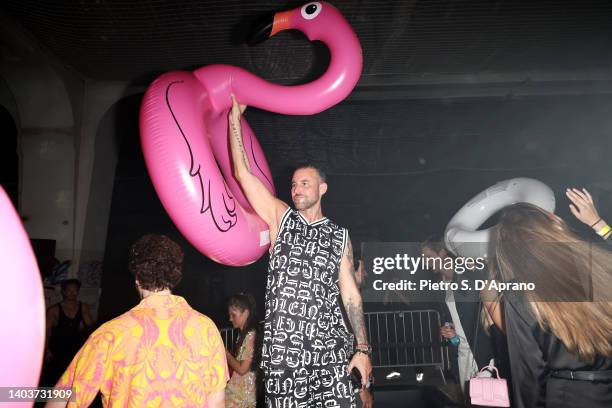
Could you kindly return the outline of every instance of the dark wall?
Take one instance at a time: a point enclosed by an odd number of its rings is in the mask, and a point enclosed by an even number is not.
[[[0,183],[10,198],[15,208],[18,208],[18,178],[19,170],[18,163],[17,140],[17,131],[14,119],[6,108],[0,105]]]
[[[298,162],[309,161],[324,167],[328,171],[329,191],[323,200],[324,214],[349,228],[355,246],[364,241],[417,241],[435,233],[440,234],[451,216],[474,195],[498,181],[514,177],[533,177],[547,183],[556,193],[558,213],[588,237],[588,231],[572,219],[563,191],[569,186],[585,186],[593,192],[604,216],[612,215],[611,145],[612,117],[612,98],[608,96],[586,96],[535,96],[520,98],[486,98],[388,101],[384,102],[348,101],[316,116],[290,117],[249,109],[245,116],[258,136],[272,170],[280,197],[288,201],[290,169]],[[255,293],[261,307],[265,288],[266,258],[245,268],[231,268],[216,264],[199,254],[181,237],[162,208],[146,173],[138,139],[138,111],[140,96],[121,101],[122,117],[116,127],[121,149],[114,190],[104,269],[101,319],[112,317],[126,310],[138,301],[126,268],[126,254],[128,245],[144,233],[163,232],[178,240],[187,252],[183,283],[177,289],[195,308],[211,316],[222,326],[227,326],[224,298],[243,289]]]

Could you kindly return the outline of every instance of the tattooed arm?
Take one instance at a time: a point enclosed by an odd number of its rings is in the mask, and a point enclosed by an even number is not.
[[[361,296],[355,281],[352,244],[348,237],[340,267],[339,282],[340,292],[346,312],[356,338],[358,344],[367,344],[368,342],[363,315],[362,303]]]
[[[353,252],[350,238],[347,237],[347,241],[340,267],[339,282],[340,292],[346,312],[356,338],[358,349],[363,348],[369,344],[366,332],[361,296],[355,281],[354,275]],[[369,356],[363,353],[357,352],[352,358],[348,367],[349,373],[353,367],[357,367],[361,373],[362,379],[362,384],[365,385],[371,373],[371,362]]]
[[[283,202],[277,199],[266,187],[252,172],[247,153],[243,145],[242,131],[240,120],[245,107],[238,104],[233,94],[232,99],[233,105],[228,117],[229,123],[229,130],[230,146],[233,163],[234,176],[240,185],[251,205],[257,213],[272,229],[277,226],[281,216],[288,206]],[[274,241],[273,236],[270,237]]]

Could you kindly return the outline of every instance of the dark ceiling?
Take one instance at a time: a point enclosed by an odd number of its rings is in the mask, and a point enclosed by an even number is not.
[[[580,72],[606,69],[612,66],[612,2],[607,0],[553,1],[476,0],[472,1],[440,0],[389,1],[373,0],[337,0],[332,3],[340,9],[354,28],[361,41],[364,52],[364,70],[361,83],[389,85],[437,75],[533,72]],[[145,84],[161,72],[177,69],[189,69],[206,64],[225,63],[240,66],[268,79],[283,83],[301,82],[320,73],[326,63],[326,52],[323,47],[311,44],[300,34],[284,33],[260,46],[251,49],[242,42],[245,32],[253,18],[267,12],[289,8],[304,3],[291,1],[203,0],[45,0],[4,0],[0,9],[20,25],[63,63],[89,79],[126,81]]]

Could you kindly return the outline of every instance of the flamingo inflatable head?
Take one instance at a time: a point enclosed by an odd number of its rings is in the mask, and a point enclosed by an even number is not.
[[[326,2],[310,2],[298,8],[286,11],[278,12],[270,15],[262,16],[253,26],[247,39],[247,43],[252,46],[261,43],[281,31],[291,29],[296,29],[302,31],[310,41],[320,40],[325,42],[329,47],[335,44],[344,45],[333,41],[334,36],[339,35],[347,37],[352,30],[339,11],[332,5]]]
[[[328,3],[325,3],[326,12],[320,17],[319,16],[323,10],[323,2],[311,2],[297,9],[276,13],[269,16],[264,16],[253,26],[247,42],[250,46],[259,44],[280,31],[293,28],[298,29],[305,33],[311,41],[319,39],[319,35],[327,31],[322,24],[327,23],[333,23],[344,19],[338,19],[339,12],[332,6]],[[318,18],[320,19],[314,24],[309,23]]]
[[[209,65],[191,72],[177,71],[163,74],[148,88],[143,100],[140,115],[141,143],[149,175],[164,207],[182,234],[201,252],[217,262],[229,265],[246,265],[258,259],[269,246],[269,227],[258,217],[233,176],[228,137],[227,115],[231,105],[230,94],[234,94],[240,103],[283,114],[296,115],[309,115],[318,113],[335,105],[348,96],[358,81],[362,68],[362,53],[357,37],[340,12],[329,3],[313,2],[295,9],[278,13],[255,28],[249,42],[255,44],[283,30],[297,29],[305,33],[310,40],[320,40],[329,47],[331,57],[329,67],[321,77],[309,83],[295,86],[281,86],[266,81],[238,67],[226,65]],[[244,146],[253,172],[273,195],[275,191],[270,171],[261,148],[253,132],[243,117],[242,122]]]

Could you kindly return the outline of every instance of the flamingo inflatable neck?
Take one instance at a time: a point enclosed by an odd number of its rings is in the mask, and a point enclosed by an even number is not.
[[[231,107],[230,93],[234,93],[241,103],[269,111],[291,115],[307,115],[319,113],[338,103],[348,96],[359,79],[362,69],[362,53],[359,41],[353,30],[335,7],[325,2],[315,2],[290,11],[275,14],[273,34],[284,29],[297,29],[303,32],[310,41],[321,40],[330,50],[330,63],[325,73],[318,79],[306,84],[294,86],[284,86],[271,83],[240,68],[227,65],[211,65],[195,70],[194,74],[207,90],[211,105],[216,112],[223,112]],[[316,9],[316,15],[310,18],[306,11]],[[227,77],[227,81],[218,81],[218,77]],[[217,78],[213,84],[209,78]]]

